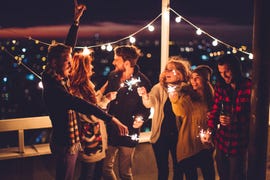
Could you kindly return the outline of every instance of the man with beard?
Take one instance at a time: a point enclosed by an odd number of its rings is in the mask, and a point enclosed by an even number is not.
[[[238,59],[233,55],[224,55],[219,59],[217,68],[220,76],[215,86],[214,103],[208,119],[208,126],[211,133],[207,133],[207,135],[203,141],[208,142],[210,141],[212,136],[216,149],[216,160],[218,173],[221,180],[232,180],[245,179],[246,174],[245,167],[246,156],[249,139],[250,108],[251,88],[251,80],[242,75],[241,65]]]
[[[116,157],[118,153],[119,175],[121,179],[133,179],[132,170],[132,166],[135,147],[138,143],[139,139],[140,128],[143,124],[143,122],[147,120],[150,113],[150,109],[143,106],[141,98],[137,92],[137,87],[142,86],[146,87],[148,91],[151,87],[149,79],[144,74],[140,72],[137,62],[140,56],[142,55],[139,49],[134,46],[126,45],[124,46],[119,46],[114,49],[114,59],[112,63],[115,67],[115,70],[110,73],[106,84],[105,95],[109,92],[116,92],[116,98],[109,103],[107,108],[108,112],[119,119],[122,123],[128,127],[130,133],[126,136],[119,136],[113,124],[109,124],[107,128],[108,134],[108,148],[105,160],[104,161],[103,175],[104,179],[117,179],[113,169]]]

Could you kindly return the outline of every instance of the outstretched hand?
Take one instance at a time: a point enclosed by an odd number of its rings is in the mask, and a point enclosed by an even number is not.
[[[75,22],[79,22],[81,17],[83,13],[86,9],[86,6],[82,4],[78,4],[77,0],[74,0],[74,20]]]
[[[112,119],[113,123],[115,123],[117,125],[119,132],[119,133],[121,136],[125,136],[125,135],[129,134],[129,132],[127,126],[126,126],[120,122],[117,118],[113,117]]]

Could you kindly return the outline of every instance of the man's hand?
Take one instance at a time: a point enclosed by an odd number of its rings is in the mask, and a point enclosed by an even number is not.
[[[129,132],[127,126],[126,126],[120,122],[117,118],[113,117],[112,119],[113,123],[115,123],[117,125],[119,132],[119,133],[121,136],[125,136],[129,134]]]
[[[226,115],[220,115],[219,120],[221,125],[223,126],[227,126],[231,124],[231,117]]]

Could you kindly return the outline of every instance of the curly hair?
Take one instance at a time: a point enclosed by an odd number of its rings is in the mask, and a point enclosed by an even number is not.
[[[173,64],[178,71],[182,74],[183,78],[183,82],[188,82],[190,77],[190,63],[185,59],[179,56],[171,56],[168,61],[165,67],[165,68],[161,74],[160,73],[159,80],[160,84],[165,87],[166,86],[167,86],[165,74],[165,72],[167,68],[168,64]]]

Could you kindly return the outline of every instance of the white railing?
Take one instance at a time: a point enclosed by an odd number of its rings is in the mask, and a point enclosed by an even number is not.
[[[13,147],[5,148],[0,149],[0,160],[7,159],[26,157],[42,155],[49,154],[51,153],[48,143],[25,146],[24,137],[25,130],[51,128],[52,126],[51,122],[48,116],[42,116],[38,117],[20,118],[12,119],[0,120],[0,133],[3,132],[12,132],[16,131],[18,134],[18,145],[17,147]]]
[[[17,147],[1,148],[0,149],[0,160],[18,158],[35,156],[42,155],[50,154],[51,152],[48,143],[40,144],[36,144],[25,146],[24,136],[25,130],[39,129],[52,128],[52,125],[49,116],[41,116],[39,117],[18,118],[12,119],[0,120],[0,135],[1,137],[1,132],[12,132],[16,131],[18,134],[18,143]],[[139,142],[140,141],[141,143],[145,142],[149,142],[150,132],[144,132],[146,133],[141,133]]]

